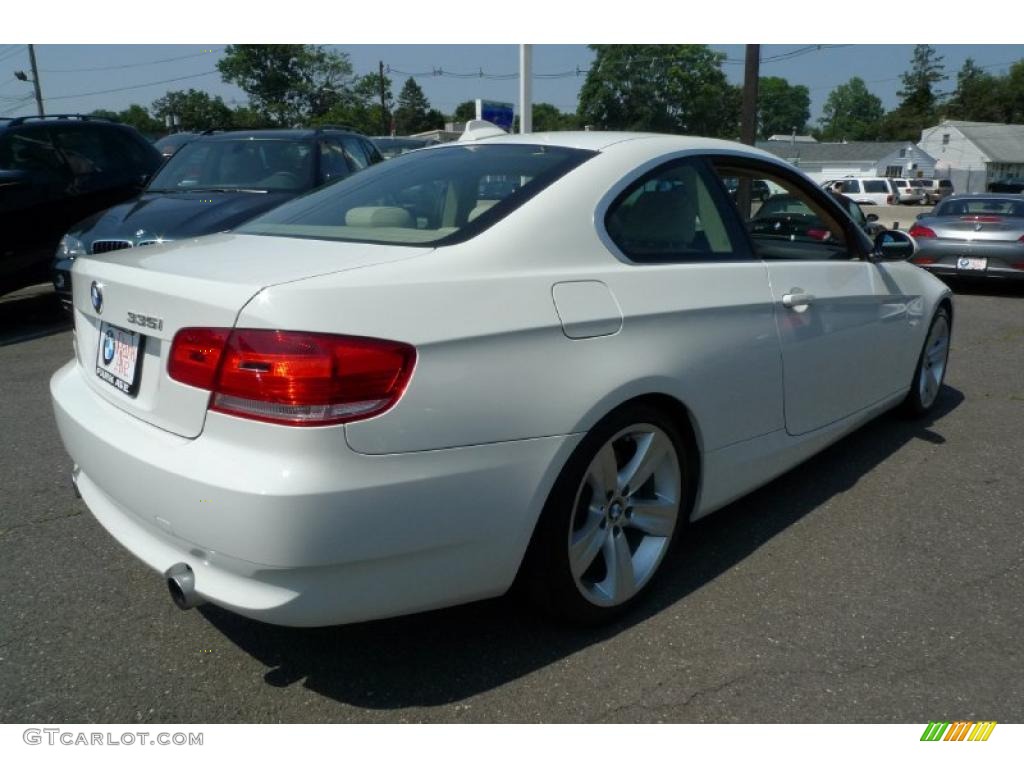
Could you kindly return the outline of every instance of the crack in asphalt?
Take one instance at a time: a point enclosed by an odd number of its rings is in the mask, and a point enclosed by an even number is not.
[[[8,528],[0,529],[0,538],[11,532],[47,523],[80,516],[84,512],[81,510],[77,510],[68,514],[49,517],[17,524]]]

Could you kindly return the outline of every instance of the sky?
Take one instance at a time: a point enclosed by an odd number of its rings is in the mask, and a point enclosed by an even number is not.
[[[202,45],[134,44],[100,45],[36,44],[36,54],[46,112],[88,112],[98,108],[120,110],[135,102],[147,106],[170,90],[197,88],[222,97],[231,106],[245,103],[245,93],[221,81],[214,67],[225,44]],[[449,114],[459,102],[477,98],[517,102],[519,55],[518,45],[358,45],[328,45],[349,55],[356,74],[375,72],[381,60],[389,70],[395,97],[409,73],[413,73],[433,106]],[[812,122],[818,118],[831,89],[855,76],[862,77],[888,110],[897,104],[900,75],[909,68],[913,45],[829,44],[807,50],[808,43],[761,45],[761,76],[782,76],[792,84],[804,84],[810,89]],[[533,45],[533,102],[550,102],[563,111],[575,111],[578,94],[594,56],[586,45]],[[995,75],[1006,71],[1010,64],[1024,57],[1024,45],[936,44],[949,79],[938,87],[941,93],[954,90],[956,72],[968,57]],[[32,85],[14,79],[14,70],[30,71],[26,44],[0,44],[0,116],[34,113]],[[744,46],[707,44],[727,55],[723,69],[734,84],[742,82]]]

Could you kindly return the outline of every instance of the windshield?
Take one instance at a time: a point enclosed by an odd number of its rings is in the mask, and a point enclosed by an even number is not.
[[[490,226],[595,153],[588,151],[559,147],[499,143],[454,145],[407,154],[374,166],[315,193],[283,205],[235,230],[242,233],[390,244],[425,245],[448,244],[468,239]]]
[[[283,190],[298,191],[312,188],[314,184],[313,146],[311,142],[286,139],[266,139],[240,138],[229,140],[219,139],[206,141],[198,140],[186,145],[175,153],[154,177],[149,186],[150,192],[175,192],[199,190],[258,190],[262,191]]]

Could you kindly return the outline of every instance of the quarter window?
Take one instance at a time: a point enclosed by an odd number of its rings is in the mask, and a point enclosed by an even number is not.
[[[668,262],[723,259],[733,259],[736,249],[720,210],[714,202],[712,179],[691,161],[677,161],[648,174],[630,187],[615,200],[605,217],[607,234],[627,257],[636,262]]]

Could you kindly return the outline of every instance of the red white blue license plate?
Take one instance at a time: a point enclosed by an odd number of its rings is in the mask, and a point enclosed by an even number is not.
[[[971,257],[959,257],[957,260],[957,269],[967,271],[984,271],[987,267],[987,258]]]
[[[96,374],[100,378],[126,394],[134,396],[138,389],[143,338],[140,333],[125,330],[101,321],[96,364]]]

